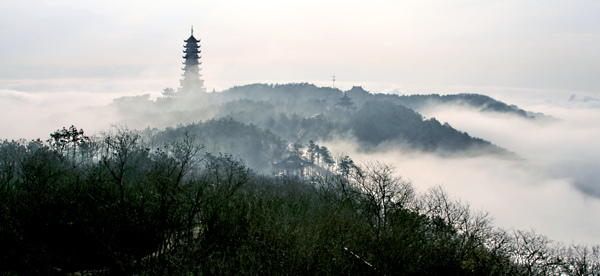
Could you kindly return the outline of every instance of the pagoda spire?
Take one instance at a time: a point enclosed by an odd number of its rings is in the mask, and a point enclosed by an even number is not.
[[[205,89],[203,85],[204,81],[201,79],[200,68],[201,62],[198,60],[201,58],[200,53],[201,53],[199,44],[200,40],[196,39],[193,34],[193,24],[191,27],[191,34],[189,38],[183,41],[185,42],[183,53],[186,54],[182,57],[184,58],[183,78],[180,82],[180,91],[185,92],[194,92],[198,91],[205,92]]]

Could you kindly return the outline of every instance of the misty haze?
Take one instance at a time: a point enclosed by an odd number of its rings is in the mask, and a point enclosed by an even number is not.
[[[538,4],[510,1],[500,4],[489,1],[390,3],[382,0],[367,4],[333,2],[287,4],[269,1],[212,3],[161,2],[86,4],[68,0],[55,3],[43,2],[33,8],[21,3],[4,3],[0,16],[0,208],[0,274],[16,275],[119,274],[216,274],[491,275],[598,275],[600,271],[600,88],[599,23],[600,4],[577,0],[577,7],[560,3]]]

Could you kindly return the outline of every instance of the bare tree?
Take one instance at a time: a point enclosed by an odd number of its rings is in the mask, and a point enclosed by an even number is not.
[[[385,229],[386,225],[386,217],[392,209],[408,207],[414,201],[414,191],[410,182],[404,180],[400,177],[395,175],[395,169],[391,166],[378,162],[367,162],[363,167],[353,166],[353,170],[349,172],[352,185],[357,187],[365,201],[375,218],[375,226],[379,229]]]
[[[510,247],[510,256],[514,263],[521,267],[523,271],[522,272],[527,275],[547,275],[559,273],[561,261],[557,254],[560,247],[555,244],[545,236],[537,234],[534,230],[529,231],[515,230],[510,235],[512,240]]]
[[[465,239],[473,240],[483,238],[491,232],[492,226],[487,212],[471,212],[469,204],[448,195],[441,186],[434,186],[420,199],[420,208],[423,214],[433,217],[438,217],[442,219],[449,225],[455,228]]]
[[[138,160],[142,156],[147,156],[149,149],[142,146],[141,141],[141,136],[137,133],[126,128],[117,126],[115,129],[116,133],[110,132],[102,133],[103,143],[102,155],[101,157],[102,163],[109,172],[114,182],[118,186],[120,197],[120,199],[122,206],[125,202],[125,189],[127,173],[140,166],[135,166]]]
[[[566,249],[563,256],[564,260],[563,264],[564,272],[569,275],[587,276],[596,275],[600,275],[600,246],[577,245],[573,245]]]

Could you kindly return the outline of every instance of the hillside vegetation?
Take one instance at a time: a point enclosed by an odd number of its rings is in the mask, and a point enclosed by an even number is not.
[[[510,152],[482,139],[472,136],[434,118],[425,118],[417,111],[427,103],[453,102],[467,103],[476,108],[511,113],[530,119],[523,111],[482,95],[464,94],[455,97],[434,95],[422,96],[405,96],[370,93],[359,87],[343,92],[339,90],[300,83],[280,85],[254,84],[236,87],[220,92],[199,94],[194,97],[172,96],[151,101],[146,97],[132,97],[115,100],[113,104],[123,117],[120,123],[140,129],[150,126],[159,129],[177,125],[184,125],[224,119],[258,127],[264,131],[268,131],[289,143],[305,144],[311,141],[334,142],[339,139],[357,142],[360,149],[368,151],[377,150],[382,146],[398,146],[410,150],[445,153],[513,155]],[[340,100],[346,94],[350,100],[350,106],[340,106]],[[248,156],[237,156],[246,160]]]
[[[600,271],[600,248],[582,245],[562,245],[532,231],[505,230],[495,227],[486,213],[473,212],[468,205],[437,187],[419,193],[389,165],[375,161],[358,164],[348,155],[336,156],[326,146],[341,140],[353,141],[362,151],[381,151],[391,147],[442,154],[491,154],[503,157],[514,155],[484,140],[471,136],[433,118],[425,119],[417,111],[424,101],[460,101],[469,105],[486,106],[492,112],[509,112],[526,116],[518,109],[478,95],[444,96],[405,96],[372,94],[358,87],[345,92],[352,104],[341,104],[343,91],[306,84],[271,85],[255,84],[191,97],[171,96],[152,101],[146,96],[119,98],[110,106],[122,116],[122,122],[139,130],[117,126],[108,131],[90,136],[73,126],[57,130],[44,140],[3,140],[0,145],[0,274],[7,275],[200,275],[260,274],[280,275],[597,275]],[[296,178],[276,170],[276,163],[293,157],[309,165],[311,172]]]
[[[310,178],[304,179],[256,173],[239,160],[227,154],[210,155],[191,131],[202,127],[209,129],[227,121],[214,121],[205,124],[176,128],[155,135],[118,128],[95,137],[88,137],[75,127],[59,130],[46,141],[4,141],[0,146],[0,246],[0,273],[11,275],[64,275],[73,272],[118,275],[228,274],[411,275],[543,275],[553,274],[592,275],[599,272],[599,248],[583,246],[563,247],[531,231],[507,231],[493,227],[486,213],[471,212],[468,205],[448,195],[439,187],[417,195],[410,183],[394,174],[394,168],[378,162],[357,165],[348,156],[322,163],[321,169]],[[311,150],[285,149],[285,154],[312,155]],[[180,131],[184,132],[181,137],[168,142],[161,137]],[[259,131],[254,127],[239,125],[237,131]]]

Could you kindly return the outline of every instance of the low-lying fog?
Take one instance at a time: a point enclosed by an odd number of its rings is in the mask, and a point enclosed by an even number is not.
[[[459,106],[433,106],[420,112],[427,118],[433,117],[471,135],[488,140],[521,156],[525,160],[508,160],[491,157],[441,157],[435,154],[409,153],[400,149],[388,149],[369,155],[359,152],[349,143],[343,142],[336,144],[323,142],[333,152],[349,154],[355,160],[378,160],[394,165],[403,177],[410,180],[421,193],[435,185],[441,185],[450,193],[471,203],[472,208],[487,211],[495,218],[496,225],[505,228],[534,229],[552,239],[566,243],[577,243],[600,244],[600,182],[600,101],[585,95],[576,95],[571,97],[570,93],[549,93],[530,91],[492,91],[487,94],[485,89],[469,92],[486,94],[509,104],[515,104],[525,110],[543,113],[556,119],[542,122],[493,113],[485,113]],[[98,109],[80,109],[81,107],[106,105],[114,99],[132,93],[106,93],[73,91],[25,92],[12,89],[0,89],[0,139],[28,138],[46,138],[55,130],[72,124],[90,134],[103,130],[118,119],[118,114],[105,109],[99,113],[95,113]],[[150,98],[157,97],[161,91],[157,91]],[[146,93],[138,91],[135,95]]]
[[[112,110],[107,109],[92,111],[89,107],[105,106],[111,103],[113,99],[125,96],[132,96],[146,94],[151,94],[150,98],[154,99],[161,94],[160,86],[149,84],[150,80],[132,81],[88,80],[75,80],[9,81],[0,83],[0,139],[15,139],[19,138],[32,139],[40,138],[44,140],[49,138],[49,134],[58,129],[74,125],[78,128],[82,128],[89,134],[104,130],[119,119],[117,114]]]
[[[461,106],[432,106],[420,112],[427,118],[433,117],[471,135],[488,140],[523,157],[524,161],[505,160],[487,157],[465,158],[443,158],[429,154],[409,154],[396,151],[361,158],[379,159],[396,165],[399,172],[422,191],[433,185],[442,185],[452,194],[470,202],[473,208],[487,210],[494,217],[497,225],[505,228],[534,229],[552,239],[564,242],[600,244],[600,211],[600,116],[600,101],[590,96],[558,92],[532,91],[508,91],[495,91],[492,97],[529,111],[540,112],[553,117],[557,120],[534,121],[502,114],[481,112]]]

